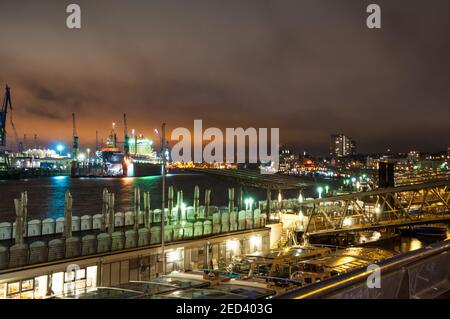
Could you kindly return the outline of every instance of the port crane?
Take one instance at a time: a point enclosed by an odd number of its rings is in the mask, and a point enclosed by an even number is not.
[[[127,118],[126,113],[123,114],[124,122],[124,149],[125,159],[128,159],[129,157],[130,148],[129,145],[129,140],[127,124]]]
[[[6,120],[8,109],[9,106],[10,114],[10,124],[13,130],[15,136],[16,144],[17,145],[19,145],[19,140],[16,128],[13,121],[13,109],[11,99],[11,95],[10,88],[6,85],[5,92],[2,107],[0,110],[0,148],[5,148],[6,146]]]
[[[74,177],[77,175],[78,163],[78,155],[79,147],[78,134],[76,126],[76,120],[75,113],[72,113],[73,131],[73,140],[72,153],[71,172],[71,176]]]

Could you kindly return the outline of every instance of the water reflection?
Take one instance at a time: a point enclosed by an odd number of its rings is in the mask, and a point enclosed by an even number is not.
[[[153,209],[161,206],[161,176],[151,176],[151,177],[131,178],[82,178],[58,177],[23,180],[12,180],[0,183],[0,221],[11,221],[15,219],[14,204],[14,198],[19,198],[22,191],[27,191],[29,200],[29,218],[42,218],[51,217],[55,218],[63,216],[64,206],[64,195],[67,190],[71,191],[73,198],[73,215],[78,216],[86,214],[97,214],[101,212],[102,191],[105,187],[111,192],[115,192],[116,212],[133,211],[133,188],[139,186],[141,191],[150,191],[151,207]],[[204,204],[204,191],[208,188],[212,190],[211,197],[211,204],[220,206],[227,204],[227,187],[240,187],[236,184],[220,178],[201,174],[180,174],[172,175],[167,176],[166,188],[172,185],[175,191],[183,190],[184,202],[192,206],[194,188],[197,184],[200,188],[200,204]],[[251,197],[257,200],[266,198],[266,190],[243,187],[244,197]],[[284,198],[298,196],[298,189],[283,193]],[[305,191],[305,196],[312,196],[315,190]],[[273,192],[273,200],[278,195]]]

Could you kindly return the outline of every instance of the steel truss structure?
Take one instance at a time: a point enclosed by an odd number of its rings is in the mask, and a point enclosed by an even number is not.
[[[391,227],[442,222],[450,220],[450,180],[434,182],[391,188],[379,189],[372,191],[306,201],[300,204],[300,212],[305,218],[305,237],[316,235],[323,235],[343,232],[368,230],[386,227]]]

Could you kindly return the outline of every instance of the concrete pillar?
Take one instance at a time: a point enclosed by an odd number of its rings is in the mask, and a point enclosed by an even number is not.
[[[193,204],[194,212],[194,219],[197,220],[195,219],[199,218],[199,200],[200,194],[199,187],[196,185],[194,189],[194,200]]]
[[[172,215],[173,209],[174,191],[172,184],[168,189],[168,211],[169,217],[168,215],[169,223],[171,222],[173,217]],[[178,215],[175,219],[176,223],[178,220]]]
[[[100,230],[101,232],[105,232],[106,230],[106,220],[109,208],[108,210],[109,197],[108,192],[108,191],[105,187],[105,189],[103,189],[102,208],[102,217]]]
[[[210,189],[206,189],[205,192],[205,218],[207,218],[211,215],[209,215],[210,211],[210,199],[211,191]]]
[[[267,217],[266,215],[266,220],[269,220],[271,213],[271,208],[272,204],[271,199],[271,191],[269,187],[267,189],[267,203],[266,207],[267,205],[266,213]]]
[[[183,197],[183,191],[181,190],[177,192],[177,212],[179,220],[181,221],[186,219],[185,213],[184,211],[184,215],[182,211]]]
[[[231,213],[234,209],[234,188],[229,188],[228,191],[228,212]]]
[[[143,197],[144,195],[144,227],[149,228],[150,226],[150,193],[148,192],[144,192]]]
[[[243,189],[242,185],[240,186],[239,187],[239,191],[238,204],[239,210],[242,210],[243,208]]]
[[[22,214],[23,218],[23,225],[25,225],[24,229],[23,227],[24,236],[27,237],[28,235],[28,227],[26,226],[28,221],[27,210],[28,200],[27,193],[26,191],[21,193],[22,208],[23,212]]]
[[[134,190],[134,229],[136,232],[139,228],[139,223],[140,205],[140,189],[138,185]]]
[[[72,196],[69,191],[66,191],[65,195],[64,212],[64,230],[63,235],[65,239],[72,237]]]
[[[109,195],[108,193],[108,207],[109,223],[108,232],[110,235],[114,232],[115,218],[114,208],[115,198],[114,193],[110,193]]]
[[[16,214],[16,224],[15,239],[15,243],[16,245],[20,245],[24,243],[23,232],[24,225],[23,222],[23,210],[22,201],[19,199],[14,199],[15,208]]]

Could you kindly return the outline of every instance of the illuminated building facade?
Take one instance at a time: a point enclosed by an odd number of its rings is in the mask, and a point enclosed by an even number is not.
[[[140,137],[136,136],[131,138],[129,142],[130,146],[130,153],[134,155],[143,156],[153,156],[153,149],[152,145],[153,143],[151,139],[145,138],[141,135]]]
[[[332,136],[331,134],[330,151],[330,155],[333,157],[342,157],[354,155],[356,152],[356,143],[352,138],[347,136],[343,134],[333,134]]]

